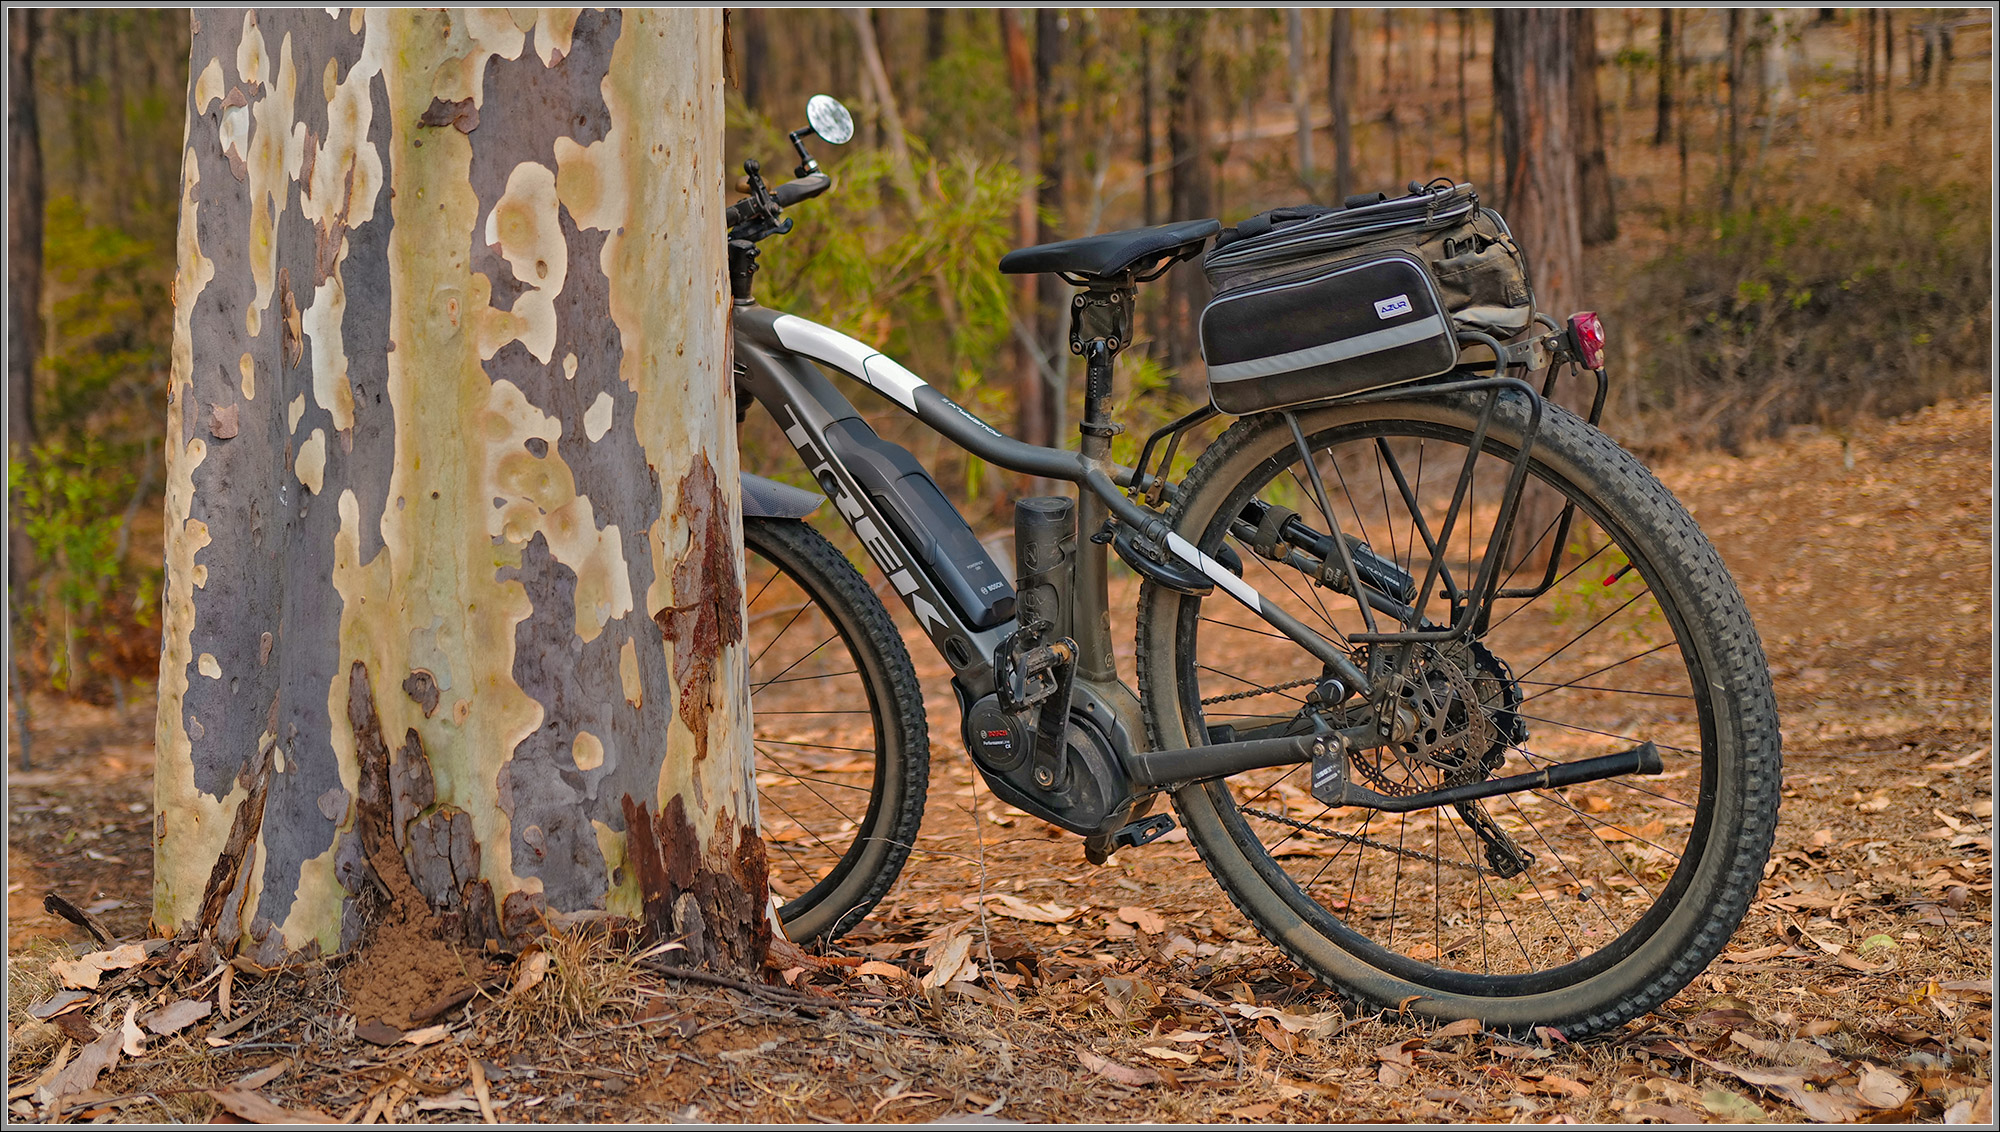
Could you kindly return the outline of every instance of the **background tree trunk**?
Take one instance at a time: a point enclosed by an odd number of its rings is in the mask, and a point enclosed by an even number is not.
[[[524,29],[505,11],[356,10],[333,17],[317,8],[198,12],[194,23],[168,420],[167,565],[159,687],[155,923],[163,931],[199,930],[262,961],[363,948],[356,972],[418,961],[411,980],[464,969],[433,941],[521,940],[552,914],[604,909],[689,939],[692,960],[731,968],[760,965],[770,934],[743,671],[740,526],[721,227],[721,14],[714,10],[543,13]]]
[[[1679,80],[1678,56],[1675,41],[1675,11],[1670,8],[1662,8],[1659,15],[1656,106],[1656,125],[1653,142],[1654,146],[1665,146],[1669,140]]]
[[[1572,116],[1578,148],[1578,177],[1581,239],[1587,247],[1615,241],[1618,233],[1615,201],[1607,156],[1602,108],[1598,85],[1595,13],[1587,8],[1571,9],[1573,45],[1576,51],[1572,76]]]
[[[1032,55],[1019,9],[1001,9],[998,14],[1014,99],[1018,146],[1016,160],[1022,182],[1016,210],[1016,246],[1028,246],[1039,242],[1037,209],[1041,130],[1037,118]],[[1041,374],[1036,275],[1019,275],[1014,282],[1014,309],[1017,322],[1014,338],[1016,406],[1016,436],[1026,439],[1050,433],[1050,410],[1047,384]]]
[[[8,442],[11,455],[25,457],[36,436],[34,416],[34,372],[42,338],[40,311],[43,258],[44,186],[41,143],[37,118],[34,64],[43,13],[33,8],[9,9],[8,206]],[[18,557],[24,549],[16,539],[10,552]]]
[[[1310,102],[1308,98],[1303,14],[1301,9],[1289,7],[1286,11],[1287,23],[1289,95],[1295,119],[1296,137],[1296,158],[1299,180],[1309,197],[1316,197]]]
[[[1560,321],[1575,310],[1581,286],[1582,240],[1579,221],[1578,138],[1571,116],[1576,49],[1572,37],[1574,24],[1566,11],[1553,9],[1496,9],[1493,57],[1494,90],[1502,123],[1506,170],[1506,215],[1524,251],[1538,308]],[[1517,546],[1525,552],[1552,523],[1561,507],[1558,496],[1532,487],[1524,493],[1516,524]],[[1555,399],[1575,407],[1567,388],[1558,388]],[[1545,542],[1532,552],[1540,560],[1552,549]],[[1525,558],[1510,564],[1540,565]]]
[[[1210,15],[1203,10],[1177,10],[1168,17],[1173,26],[1172,65],[1168,93],[1168,143],[1172,164],[1169,176],[1170,220],[1177,221],[1206,218],[1213,214],[1213,168],[1209,158],[1208,80],[1203,43]],[[1177,264],[1168,274],[1168,365],[1173,368],[1172,390],[1189,399],[1201,396],[1205,378],[1199,371],[1200,355],[1198,317],[1210,296],[1207,281],[1198,262]]]
[[[1328,65],[1328,98],[1331,113],[1335,163],[1332,199],[1336,205],[1355,192],[1354,151],[1351,116],[1354,101],[1356,61],[1351,9],[1339,8],[1330,13]]]
[[[1048,243],[1068,236],[1069,175],[1073,149],[1071,79],[1068,37],[1075,32],[1063,30],[1061,9],[1037,8],[1035,21],[1034,78],[1037,104],[1036,117],[1040,132],[1036,243]],[[1039,334],[1036,339],[1043,365],[1059,373],[1067,364],[1067,313],[1070,288],[1054,274],[1036,275]],[[1050,396],[1033,432],[1021,438],[1033,444],[1054,444],[1054,396]]]
[[[1733,209],[1742,165],[1742,89],[1745,72],[1745,50],[1742,9],[1730,8],[1727,15],[1726,50],[1726,80],[1727,84],[1725,174],[1721,197],[1722,208],[1725,213]]]

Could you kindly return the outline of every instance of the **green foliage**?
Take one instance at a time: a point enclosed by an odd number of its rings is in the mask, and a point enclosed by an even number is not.
[[[1611,330],[1649,340],[1657,349],[1639,356],[1646,399],[1639,409],[1658,423],[1649,436],[1732,447],[1796,423],[1840,424],[1859,412],[1895,414],[1974,389],[1990,365],[1992,240],[1990,184],[1921,177],[1906,169],[1883,165],[1835,185],[1825,201],[1784,198],[1755,209],[1693,217],[1671,233],[1669,246],[1637,271],[1625,309]]]
[[[49,338],[55,348],[40,361],[47,378],[36,410],[42,432],[87,426],[96,433],[118,425],[144,434],[158,429],[152,415],[132,419],[134,399],[143,404],[163,389],[166,351],[171,335],[171,305],[167,291],[173,264],[154,244],[136,239],[114,225],[94,223],[74,198],[63,196],[50,200],[46,213],[44,273],[51,293]]]
[[[33,628],[38,628],[46,648],[37,650],[50,684],[58,690],[76,690],[115,653],[128,625],[150,626],[161,574],[158,564],[133,567],[126,558],[133,512],[145,491],[134,497],[134,476],[127,470],[151,455],[134,458],[100,439],[89,437],[76,441],[56,440],[37,445],[26,457],[12,455],[8,466],[13,521],[30,543],[38,569],[34,586],[14,596]]]

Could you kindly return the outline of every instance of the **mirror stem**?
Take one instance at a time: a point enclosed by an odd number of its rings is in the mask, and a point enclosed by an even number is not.
[[[794,177],[804,177],[819,171],[820,167],[804,147],[802,139],[806,136],[816,136],[817,131],[811,125],[788,134],[788,139],[800,157],[801,163],[794,173]]]

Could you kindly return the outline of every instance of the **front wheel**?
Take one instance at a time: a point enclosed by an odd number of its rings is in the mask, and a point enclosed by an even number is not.
[[[1193,844],[1238,907],[1302,967],[1368,1004],[1513,1030],[1548,1024],[1570,1037],[1605,1030],[1646,1012],[1678,992],[1716,957],[1748,908],[1772,843],[1780,781],[1779,731],[1765,655],[1734,582],[1687,512],[1641,464],[1585,422],[1550,404],[1532,446],[1526,497],[1500,572],[1504,596],[1472,639],[1414,646],[1351,641],[1364,628],[1353,599],[1323,585],[1297,554],[1261,557],[1251,519],[1285,507],[1322,533],[1327,524],[1290,426],[1276,413],[1238,421],[1194,465],[1169,518],[1181,535],[1211,555],[1231,544],[1253,589],[1346,651],[1407,721],[1396,742],[1353,753],[1350,777],[1382,794],[1410,794],[1656,744],[1665,770],[1401,814],[1316,802],[1307,766],[1280,767],[1183,787],[1174,799]],[[1484,394],[1317,408],[1297,415],[1340,527],[1418,581],[1437,563],[1426,619],[1448,620],[1445,593],[1468,585],[1482,558],[1527,415],[1524,398],[1503,397],[1458,497]],[[1152,743],[1167,748],[1366,722],[1382,709],[1327,689],[1332,670],[1220,591],[1201,599],[1145,586],[1138,618],[1138,670]],[[1377,631],[1418,628],[1377,611]],[[1540,587],[1553,553],[1557,580]]]
[[[891,888],[914,844],[923,814],[928,774],[928,741],[921,689],[905,646],[884,606],[845,557],[815,529],[798,520],[745,518],[747,635],[760,834],[766,844],[771,884],[788,937],[797,942],[836,938],[857,924]]]

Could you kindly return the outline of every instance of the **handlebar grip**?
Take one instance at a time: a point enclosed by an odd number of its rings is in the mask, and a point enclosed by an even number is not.
[[[790,181],[775,188],[772,192],[772,197],[780,207],[787,207],[825,192],[831,185],[831,178],[826,173],[815,173],[805,177]]]

